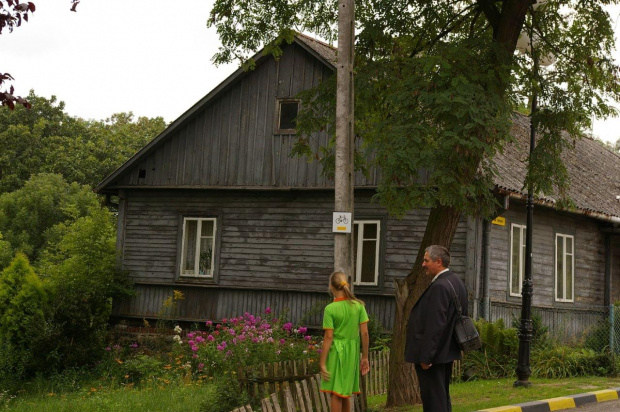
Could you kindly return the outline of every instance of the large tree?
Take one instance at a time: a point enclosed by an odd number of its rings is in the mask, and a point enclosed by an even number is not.
[[[604,118],[614,111],[609,102],[618,100],[617,67],[610,58],[614,43],[610,17],[604,7],[619,0],[550,0],[541,5],[532,0],[357,0],[356,5],[357,30],[356,45],[356,133],[371,152],[374,165],[381,168],[383,178],[376,196],[393,214],[400,215],[414,208],[430,207],[429,221],[414,266],[407,277],[396,283],[396,306],[388,399],[389,406],[419,402],[413,368],[403,360],[406,327],[410,310],[429,283],[421,268],[424,248],[431,244],[450,246],[462,213],[492,215],[496,202],[491,191],[495,171],[491,160],[510,140],[509,132],[514,108],[529,108],[529,98],[536,92],[540,108],[531,116],[540,140],[531,158],[526,184],[531,184],[535,193],[554,191],[561,199],[567,183],[566,170],[558,154],[588,127],[593,115]],[[214,62],[243,61],[262,45],[268,44],[267,51],[277,56],[284,41],[290,42],[295,31],[314,33],[328,40],[335,40],[337,2],[326,0],[265,0],[258,2],[247,0],[216,0],[209,23],[217,28],[222,44]],[[306,135],[318,128],[333,129],[335,90],[332,80],[303,95],[305,103],[299,122]],[[527,33],[535,45],[527,55],[516,53],[521,33]],[[533,63],[547,60],[554,55],[558,62],[544,70]],[[428,184],[418,184],[421,171],[427,171]],[[303,136],[297,150],[304,152],[304,140]]]

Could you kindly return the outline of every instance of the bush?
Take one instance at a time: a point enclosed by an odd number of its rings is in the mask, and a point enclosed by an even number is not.
[[[110,315],[112,298],[133,292],[126,276],[116,268],[117,257],[115,245],[115,231],[114,220],[110,213],[105,210],[92,210],[90,216],[80,218],[71,224],[61,224],[56,226],[57,242],[48,245],[47,249],[43,252],[40,264],[47,276],[51,299],[50,316],[44,333],[49,349],[47,359],[49,369],[56,370],[93,363],[101,358]]]
[[[312,359],[316,366],[320,346],[308,332],[306,327],[295,327],[289,322],[274,316],[268,307],[264,316],[256,316],[246,313],[242,316],[230,319],[223,319],[221,324],[214,325],[213,321],[207,321],[206,325],[212,329],[208,332],[196,331],[186,334],[187,341],[183,342],[180,335],[180,328],[175,328],[178,334],[173,339],[180,344],[179,349],[186,355],[192,359],[192,369],[195,374],[216,377],[225,373],[236,372],[241,367],[252,366],[257,364],[289,360]]]
[[[617,372],[617,363],[613,356],[609,353],[599,352],[586,348],[573,348],[565,346],[559,346],[554,348],[534,351],[532,358],[532,372],[535,377],[553,379],[566,378],[580,376],[602,376],[615,375]]]
[[[43,366],[40,362],[41,348],[40,331],[45,322],[45,312],[47,296],[41,281],[34,272],[27,259],[23,254],[18,254],[8,267],[3,270],[0,275],[0,381],[16,381]]]
[[[476,321],[476,326],[480,334],[482,345],[481,350],[466,353],[463,359],[464,380],[468,380],[474,378],[490,379],[513,376],[516,369],[518,348],[519,343],[517,335],[517,330],[513,328],[506,328],[502,319],[492,323],[482,320]]]

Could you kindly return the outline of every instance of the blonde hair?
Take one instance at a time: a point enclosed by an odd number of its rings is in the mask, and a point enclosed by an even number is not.
[[[339,271],[334,271],[330,276],[330,285],[333,290],[344,291],[345,297],[351,301],[357,301],[363,305],[364,303],[363,301],[355,297],[354,293],[350,289],[349,284],[347,281],[348,276],[344,273]]]

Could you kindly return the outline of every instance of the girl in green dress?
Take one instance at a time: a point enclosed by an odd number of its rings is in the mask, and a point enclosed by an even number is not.
[[[349,412],[351,407],[350,400],[351,395],[360,393],[359,374],[365,375],[369,370],[368,352],[369,342],[369,337],[367,324],[368,316],[363,302],[356,298],[351,291],[347,282],[347,276],[341,272],[335,272],[330,276],[329,291],[334,297],[334,301],[325,307],[323,322],[324,338],[320,360],[321,376],[321,391],[331,393],[331,412]],[[360,337],[362,352],[360,362]]]

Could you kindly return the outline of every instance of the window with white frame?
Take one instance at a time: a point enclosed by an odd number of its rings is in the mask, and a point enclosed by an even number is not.
[[[183,220],[183,227],[181,260],[180,275],[184,276],[212,278],[214,271],[215,239],[217,227],[215,218],[197,218],[185,217]]]
[[[354,285],[370,285],[374,286],[378,285],[379,273],[380,235],[380,220],[356,220],[354,223],[354,244],[355,272]]]
[[[556,248],[555,279],[556,301],[565,302],[574,302],[574,237],[570,235],[556,234],[556,240],[555,244]]]
[[[526,225],[512,224],[511,229],[510,263],[510,296],[521,296],[521,290],[524,276],[525,250]]]

